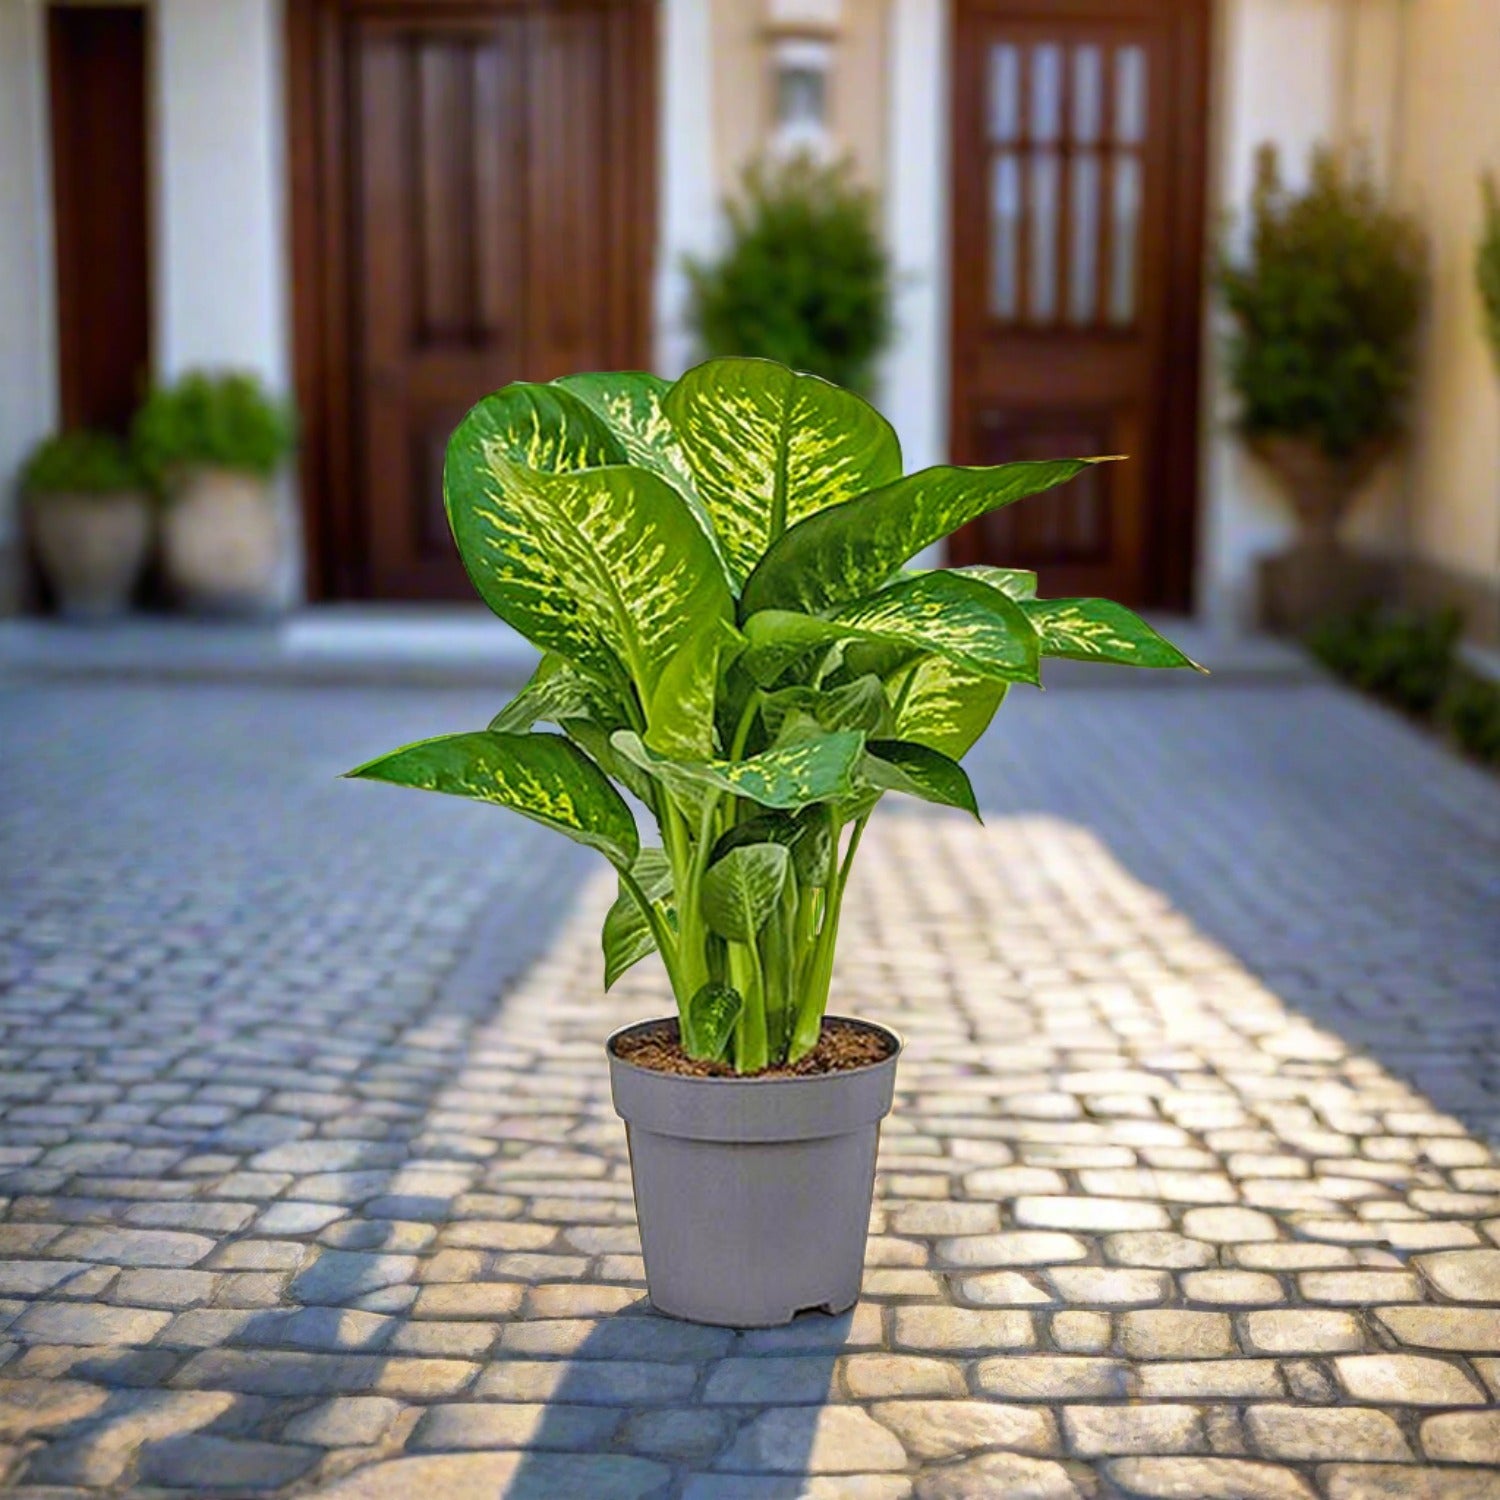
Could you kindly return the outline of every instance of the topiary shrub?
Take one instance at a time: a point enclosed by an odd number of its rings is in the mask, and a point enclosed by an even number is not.
[[[136,491],[143,487],[142,474],[124,443],[110,433],[84,429],[75,429],[45,439],[31,452],[20,474],[21,493],[34,498],[57,494],[105,494]]]
[[[1323,148],[1312,153],[1309,187],[1298,193],[1283,185],[1276,149],[1266,145],[1259,151],[1246,251],[1222,259],[1218,280],[1236,327],[1228,348],[1228,373],[1241,402],[1240,425],[1248,437],[1287,435],[1311,440],[1330,457],[1345,458],[1366,443],[1396,435],[1414,371],[1414,344],[1422,303],[1426,252],[1416,221],[1383,205],[1366,171]]]
[[[192,371],[170,386],[153,390],[134,421],[131,440],[138,462],[154,483],[162,484],[173,470],[196,466],[225,468],[268,478],[295,445],[295,418],[290,406],[271,395],[256,377],[247,373]]]
[[[826,166],[800,156],[784,164],[758,163],[745,170],[740,200],[726,205],[730,240],[722,256],[712,263],[690,259],[691,320],[705,354],[763,356],[867,395],[873,385],[875,362],[891,333],[891,274],[878,229],[875,198],[855,182],[848,163]]]

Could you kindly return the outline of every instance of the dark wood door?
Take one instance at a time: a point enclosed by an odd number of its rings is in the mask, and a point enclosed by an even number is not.
[[[149,377],[151,309],[148,239],[146,37],[146,11],[138,6],[54,6],[48,10],[49,78],[57,297],[59,408],[63,425],[126,429]]]
[[[987,517],[954,538],[954,560],[996,562],[1038,569],[1048,595],[1101,593],[1138,605],[1188,606],[1191,574],[1203,206],[1205,5],[1202,0],[964,0],[957,9],[954,42],[954,179],[951,444],[956,462],[987,464],[1023,458],[1120,453],[1128,460],[1092,469],[1064,489]]]
[[[348,322],[325,369],[328,464],[316,480],[333,492],[332,524],[324,529],[325,592],[388,599],[471,598],[442,513],[441,468],[447,436],[473,401],[515,379],[545,380],[574,370],[636,366],[645,362],[650,196],[650,4],[615,0],[544,0],[438,5],[354,0],[325,7],[325,68],[338,72],[324,142],[332,156],[323,179],[340,189],[344,211],[327,236],[345,270]]]

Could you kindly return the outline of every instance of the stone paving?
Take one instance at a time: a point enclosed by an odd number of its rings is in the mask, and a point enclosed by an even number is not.
[[[610,1111],[599,1041],[612,1025],[664,1007],[649,965],[600,997],[595,926],[609,887],[559,841],[503,814],[330,779],[346,765],[408,737],[483,721],[492,705],[470,693],[95,687],[0,689],[0,941],[0,1439],[14,1496],[600,1497],[604,1500],[944,1499],[1178,1497],[1182,1500],[1487,1500],[1500,1494],[1500,1161],[1483,1138],[1500,1124],[1500,788],[1377,711],[1324,686],[1218,686],[1203,691],[1071,689],[1010,704],[975,767],[988,825],[895,810],[873,826],[854,887],[838,988],[909,1037],[883,1147],[864,1298],[850,1315],[743,1334],[670,1322],[647,1310],[621,1129]]]

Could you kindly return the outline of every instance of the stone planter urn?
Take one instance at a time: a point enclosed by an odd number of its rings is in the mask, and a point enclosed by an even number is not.
[[[1249,440],[1250,451],[1276,474],[1290,500],[1298,522],[1298,536],[1290,549],[1261,559],[1259,571],[1261,621],[1269,630],[1299,634],[1327,616],[1349,613],[1386,596],[1393,582],[1390,565],[1347,551],[1339,541],[1339,527],[1353,499],[1390,450],[1385,439],[1368,440],[1346,456],[1331,456],[1317,442],[1293,435],[1256,435]]]
[[[37,557],[63,616],[79,619],[107,619],[127,610],[147,557],[151,538],[152,509],[145,493],[134,491],[50,493],[29,498],[30,529]]]
[[[282,556],[281,523],[269,483],[257,475],[221,467],[195,466],[178,471],[169,484],[162,529],[162,555],[165,578],[173,594],[189,608],[214,613],[258,613],[273,608]]]

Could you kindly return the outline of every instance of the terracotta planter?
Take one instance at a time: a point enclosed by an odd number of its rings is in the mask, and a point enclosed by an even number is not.
[[[606,1043],[615,1109],[627,1124],[634,1193],[650,1299],[662,1313],[698,1322],[742,1328],[783,1325],[804,1310],[843,1311],[854,1305],[860,1291],[881,1120],[890,1111],[901,1038],[886,1028],[858,1021],[890,1039],[891,1055],[867,1067],[806,1077],[755,1079],[689,1077],[646,1069],[617,1056],[617,1039],[661,1021],[649,1021],[617,1031]]]
[[[146,495],[134,492],[48,494],[31,498],[28,506],[31,532],[38,559],[63,615],[84,620],[114,617],[127,609],[147,556],[151,534],[151,508]]]
[[[282,560],[281,526],[270,484],[257,476],[231,470],[205,467],[185,470],[172,479],[163,516],[162,554],[166,579],[173,593],[189,607],[210,612],[259,612],[273,607],[277,601],[276,587]]]

